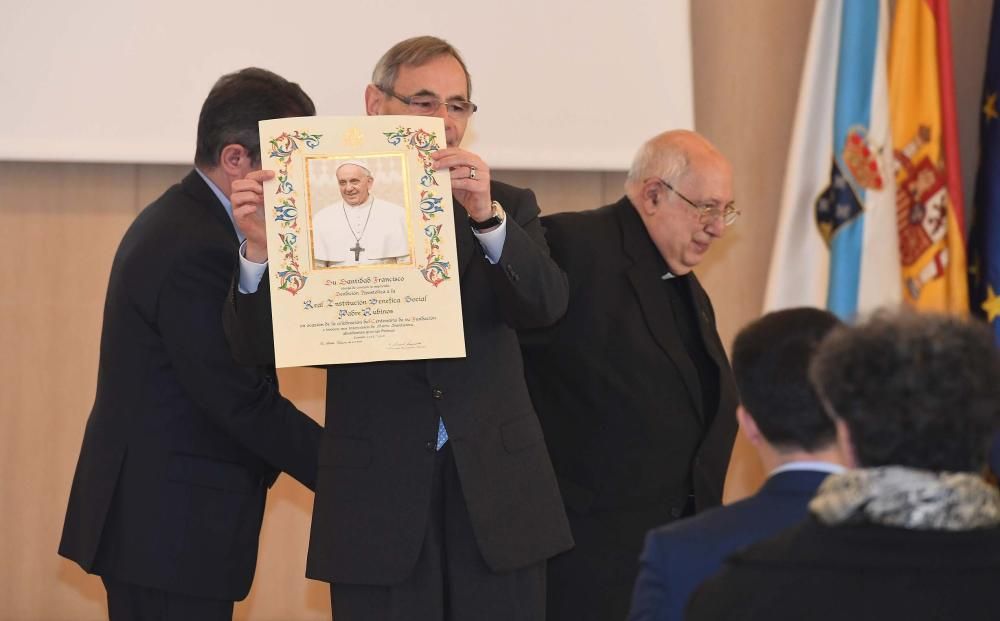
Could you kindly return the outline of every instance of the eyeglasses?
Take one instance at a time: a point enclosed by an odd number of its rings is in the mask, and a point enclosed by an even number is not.
[[[450,117],[457,119],[466,119],[478,110],[478,106],[470,101],[462,100],[453,100],[443,101],[436,97],[431,95],[402,96],[387,88],[378,87],[382,92],[406,104],[410,112],[416,115],[430,116],[434,114],[444,104]]]
[[[668,182],[661,178],[657,178],[658,181],[684,201],[697,210],[700,223],[707,224],[718,218],[721,218],[725,226],[732,225],[742,213],[736,207],[734,202],[730,202],[720,208],[718,205],[704,203],[700,204],[696,203],[678,191]]]

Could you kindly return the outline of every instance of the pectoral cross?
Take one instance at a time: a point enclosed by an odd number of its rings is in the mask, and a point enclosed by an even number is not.
[[[355,246],[349,249],[350,251],[354,252],[355,257],[354,258],[355,262],[359,261],[359,257],[360,253],[364,251],[365,249],[359,245],[361,241],[357,240]]]

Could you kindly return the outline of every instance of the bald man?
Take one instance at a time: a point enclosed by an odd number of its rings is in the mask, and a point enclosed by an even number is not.
[[[557,214],[543,219],[552,256],[566,272],[570,282],[570,301],[566,317],[552,328],[521,334],[528,383],[560,485],[577,547],[550,560],[548,571],[548,619],[558,621],[625,619],[646,530],[719,504],[735,430],[736,388],[716,327],[711,303],[692,271],[736,218],[730,163],[709,142],[691,131],[672,131],[655,136],[639,149],[625,184],[626,195],[617,203],[586,212]]]
[[[359,160],[349,160],[339,165],[335,171],[342,200],[317,211],[313,218],[313,245],[314,259],[328,266],[393,263],[407,262],[410,256],[405,210],[398,205],[377,197],[372,190],[375,180],[367,164]]]

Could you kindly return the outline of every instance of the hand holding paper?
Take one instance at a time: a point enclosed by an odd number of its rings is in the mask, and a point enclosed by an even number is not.
[[[247,239],[246,258],[257,263],[264,263],[267,259],[266,225],[264,219],[264,207],[263,182],[274,178],[275,174],[272,170],[261,170],[249,173],[245,179],[234,181],[232,185],[232,194],[230,198],[232,203],[234,220],[239,228]]]
[[[487,164],[477,155],[457,147],[450,147],[435,152],[431,155],[436,170],[450,170],[451,184],[454,197],[466,210],[471,218],[478,221],[484,221],[492,215],[490,188],[490,170]]]

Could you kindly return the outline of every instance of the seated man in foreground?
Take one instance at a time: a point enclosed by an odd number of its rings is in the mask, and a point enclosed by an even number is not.
[[[633,621],[682,620],[684,607],[693,590],[705,579],[719,570],[725,557],[744,546],[769,537],[807,517],[807,506],[821,482],[832,472],[841,472],[833,422],[827,417],[813,391],[807,375],[809,363],[823,337],[841,322],[831,313],[812,308],[797,308],[770,313],[745,327],[735,338],[732,353],[734,374],[742,401],[736,412],[741,431],[753,445],[769,477],[760,491],[748,499],[652,530],[647,536],[629,619]]]

